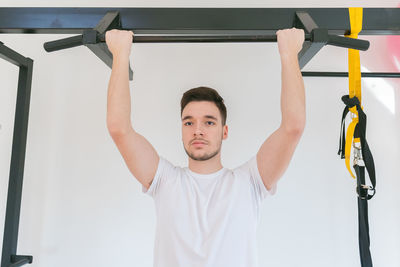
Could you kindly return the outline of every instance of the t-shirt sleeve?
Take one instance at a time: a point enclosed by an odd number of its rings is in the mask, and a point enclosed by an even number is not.
[[[149,188],[148,189],[144,186],[142,184],[142,192],[154,198],[161,189],[165,183],[168,178],[172,179],[176,174],[175,169],[176,171],[176,166],[175,166],[166,159],[161,156],[159,156],[159,161],[157,169],[154,177]]]
[[[259,172],[257,163],[257,159],[256,155],[249,160],[240,167],[242,169],[250,174],[250,181],[251,185],[254,189],[255,194],[259,201],[260,201],[264,200],[267,196],[271,196],[275,194],[277,188],[277,184],[274,184],[272,188],[268,191],[263,182]]]

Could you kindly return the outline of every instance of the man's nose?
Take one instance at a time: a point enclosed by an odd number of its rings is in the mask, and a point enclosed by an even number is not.
[[[199,124],[197,124],[195,131],[195,135],[203,135],[203,130],[201,125]]]

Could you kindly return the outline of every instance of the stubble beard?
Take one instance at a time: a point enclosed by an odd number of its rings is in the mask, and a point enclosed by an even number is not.
[[[222,143],[222,138],[219,143],[219,144],[218,148],[214,151],[210,153],[206,153],[200,156],[195,156],[194,153],[189,152],[184,145],[184,149],[186,153],[192,160],[199,161],[206,161],[214,157],[220,152]]]

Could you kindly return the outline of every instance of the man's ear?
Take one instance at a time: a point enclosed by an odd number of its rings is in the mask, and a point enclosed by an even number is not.
[[[227,139],[228,135],[228,127],[229,126],[225,125],[223,127],[223,140]]]

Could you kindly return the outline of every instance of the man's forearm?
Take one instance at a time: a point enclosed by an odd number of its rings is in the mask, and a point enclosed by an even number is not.
[[[110,78],[108,87],[107,108],[107,124],[109,131],[118,132],[125,131],[131,127],[131,100],[129,86],[129,57],[116,57],[113,61],[112,70]]]
[[[304,84],[297,57],[297,55],[293,55],[289,56],[281,56],[281,75],[282,79],[281,100],[281,106],[282,118],[281,127],[283,127],[289,131],[300,132],[304,129],[305,125],[306,116],[305,105],[305,93]]]

